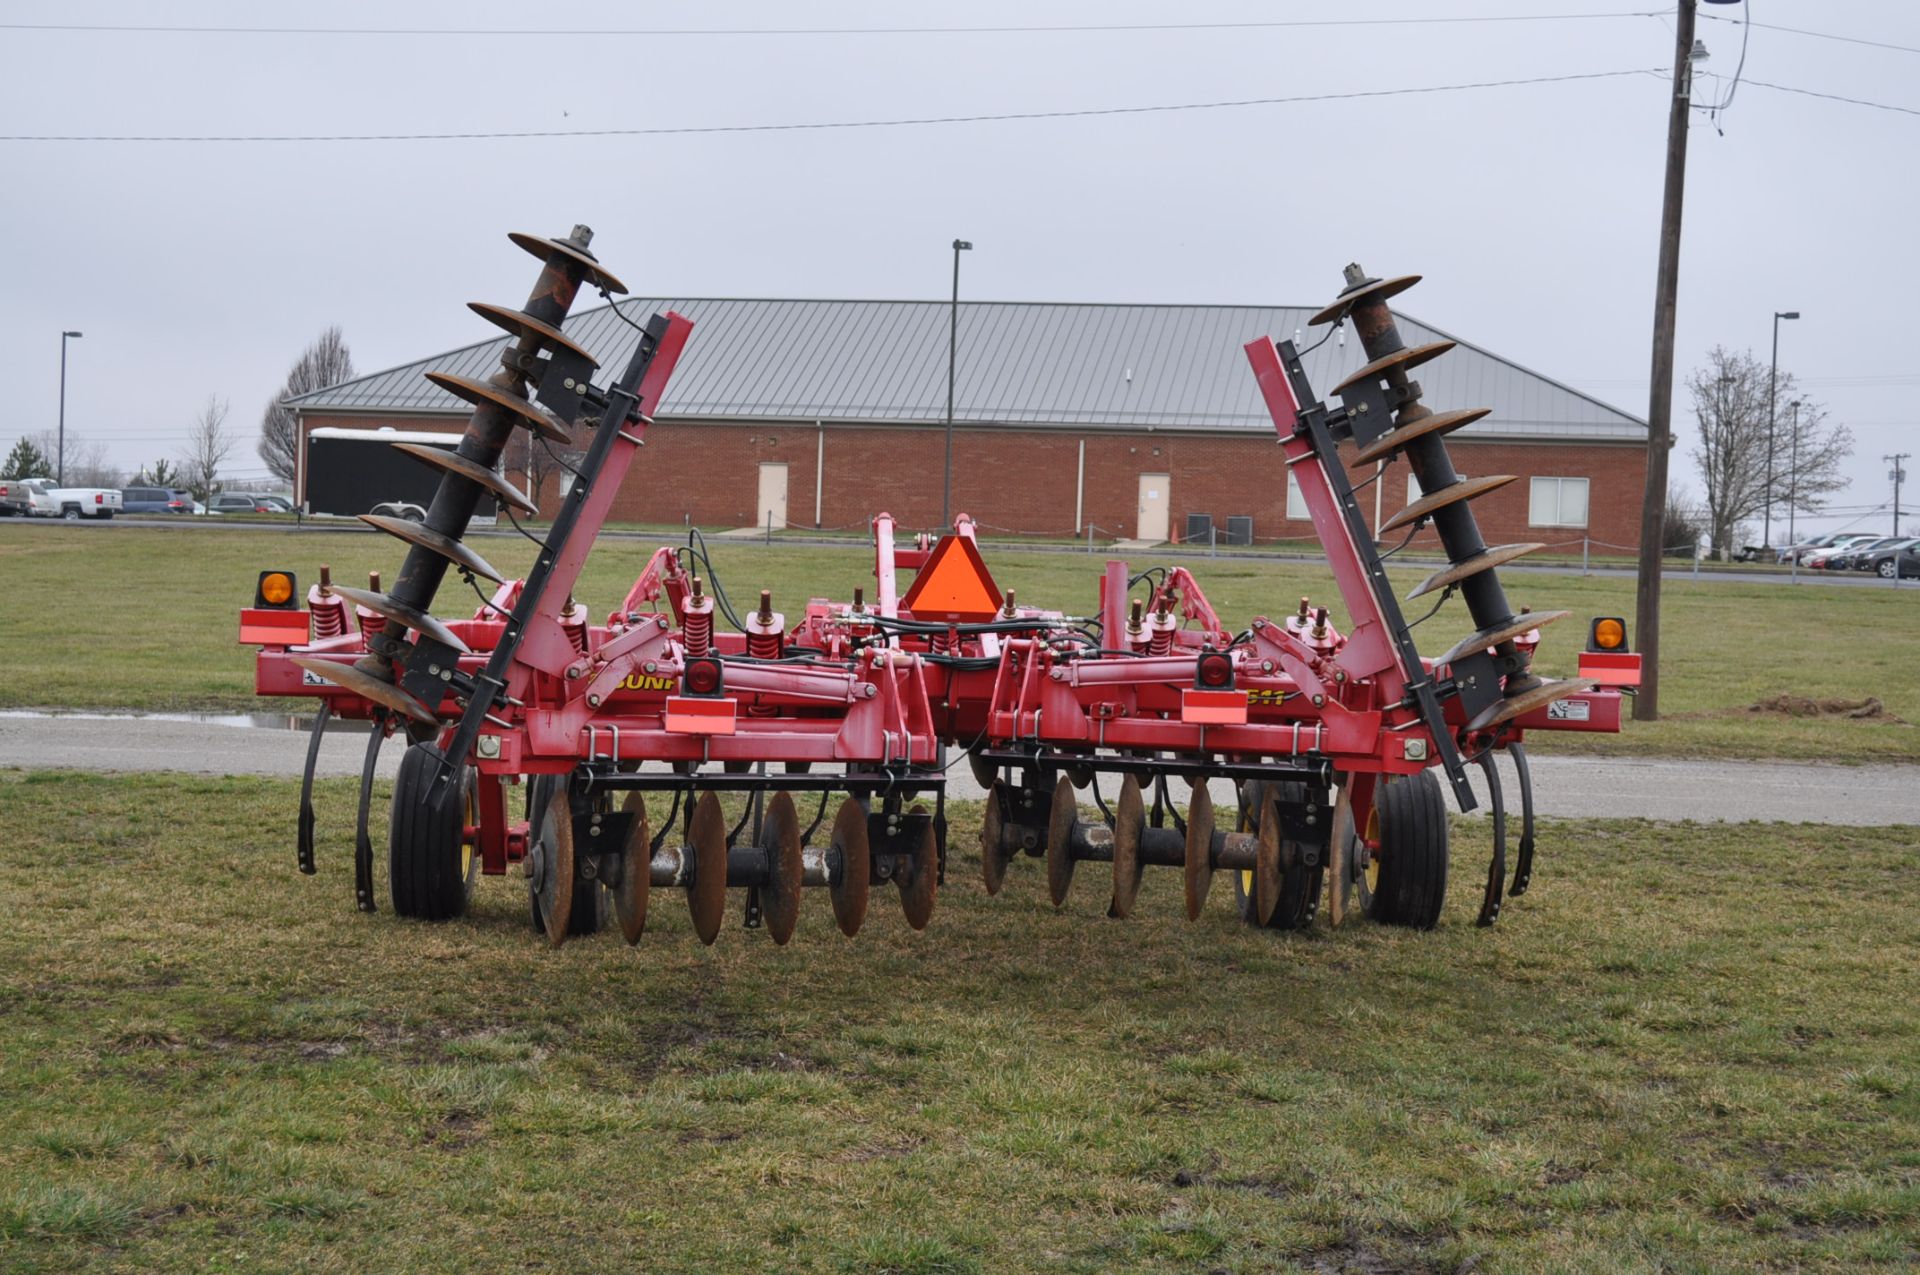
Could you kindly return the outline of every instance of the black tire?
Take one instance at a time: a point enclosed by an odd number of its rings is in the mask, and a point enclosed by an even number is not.
[[[1437,925],[1445,899],[1448,868],[1448,823],[1442,790],[1431,769],[1376,789],[1375,800],[1381,855],[1370,916],[1379,922],[1419,929],[1432,929]]]
[[[567,934],[572,937],[591,935],[601,930],[607,912],[606,891],[598,880],[575,880]],[[527,785],[529,829],[527,842],[530,847],[538,844],[542,821],[555,784],[564,781],[561,777],[544,775],[531,777]],[[530,921],[534,930],[542,936],[546,933],[545,921],[533,878],[527,880]]]
[[[1273,913],[1264,928],[1279,930],[1308,929],[1316,918],[1325,874],[1324,864],[1310,868],[1297,865],[1282,870],[1280,896]],[[1254,813],[1260,809],[1264,799],[1264,783],[1256,781],[1240,786],[1241,805],[1235,828],[1240,831],[1256,831]],[[1246,879],[1250,874],[1230,871],[1236,913],[1244,923],[1256,926],[1254,897]]]
[[[409,746],[402,759],[393,794],[390,817],[389,885],[396,915],[430,921],[444,921],[466,914],[479,870],[479,857],[463,836],[470,814],[473,779],[470,770],[461,777],[458,798],[438,808],[431,803],[432,781],[437,769],[437,753],[424,745]]]

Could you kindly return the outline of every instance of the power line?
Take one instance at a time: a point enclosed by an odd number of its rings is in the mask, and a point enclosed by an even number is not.
[[[1748,78],[1743,82],[1758,87],[1772,89],[1776,91],[1863,106],[1879,110],[1910,115],[1920,115],[1920,109],[1883,103],[1789,86]]]
[[[1902,45],[1893,43],[1762,22],[1747,22],[1743,19],[1702,12],[1699,16],[1715,21],[1730,22],[1809,37],[1893,51],[1920,54],[1920,47]]]
[[[22,134],[0,135],[1,142],[151,143],[309,143],[543,139],[759,133],[885,128],[1096,117],[1227,109],[1415,95],[1605,79],[1646,74],[1641,69],[1449,84],[1195,103],[851,121],[601,129],[375,134],[241,135]]]
[[[1546,22],[1658,16],[1651,10],[1559,14],[1241,21],[1198,23],[1078,24],[899,27],[747,28],[604,28],[600,29],[288,27],[221,25],[183,26],[111,24],[0,23],[0,29],[36,32],[247,35],[562,38],[660,37],[664,38],[998,34],[1033,34],[1204,31]]]

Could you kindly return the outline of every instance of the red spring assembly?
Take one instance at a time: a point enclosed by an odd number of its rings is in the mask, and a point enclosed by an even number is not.
[[[1163,592],[1157,600],[1155,611],[1150,624],[1149,653],[1157,657],[1173,654],[1176,639],[1177,621],[1172,613],[1173,599],[1170,593]]]
[[[772,611],[770,590],[761,590],[759,610],[749,617],[746,624],[747,636],[747,654],[757,659],[778,659],[782,654],[785,628],[783,615]]]
[[[570,596],[560,618],[561,625],[577,654],[586,655],[588,650],[590,615],[587,607]]]
[[[356,606],[355,612],[359,628],[364,640],[383,632],[386,623],[385,617],[364,607]],[[368,587],[371,592],[377,593],[381,591],[380,572],[370,570]]]
[[[690,582],[691,593],[683,607],[683,639],[686,656],[691,659],[711,655],[714,613],[714,600],[703,593],[703,583],[700,577],[692,576]]]
[[[307,601],[312,620],[312,632],[314,640],[338,638],[350,632],[352,623],[347,602],[332,591],[329,565],[323,564],[319,567],[320,578],[318,584],[310,587]]]

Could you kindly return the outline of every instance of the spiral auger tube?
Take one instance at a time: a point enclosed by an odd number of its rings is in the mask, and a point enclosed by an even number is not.
[[[511,241],[542,261],[541,274],[520,310],[479,302],[469,304],[473,311],[518,339],[501,354],[501,368],[485,381],[439,372],[425,374],[434,384],[473,405],[474,410],[455,450],[395,445],[441,473],[435,494],[423,520],[364,514],[362,520],[408,543],[409,551],[388,593],[343,591],[360,606],[384,617],[389,623],[368,641],[369,655],[351,667],[315,660],[300,662],[317,675],[352,689],[425,729],[437,725],[431,683],[414,675],[407,662],[420,647],[406,640],[403,630],[412,630],[422,642],[461,654],[466,648],[429,610],[450,567],[469,577],[501,582],[502,574],[463,541],[481,498],[490,496],[509,508],[532,513],[535,505],[498,475],[499,462],[517,427],[549,442],[568,443],[595,360],[560,329],[583,283],[616,294],[627,289],[590,254],[591,229],[577,224],[565,239],[512,234]],[[535,404],[529,396],[529,381],[538,385],[546,408]]]
[[[1347,286],[1334,303],[1313,317],[1313,325],[1350,319],[1370,362],[1336,387],[1354,422],[1355,462],[1370,463],[1403,454],[1424,495],[1381,527],[1383,531],[1430,519],[1449,561],[1408,594],[1409,599],[1455,587],[1464,598],[1475,630],[1435,662],[1452,665],[1467,711],[1467,732],[1485,731],[1558,699],[1591,689],[1591,682],[1546,680],[1533,673],[1514,639],[1568,614],[1564,612],[1516,614],[1499,580],[1496,568],[1545,547],[1537,542],[1488,546],[1471,511],[1470,501],[1517,480],[1515,474],[1465,478],[1455,470],[1443,436],[1488,414],[1488,408],[1436,413],[1421,402],[1422,388],[1407,375],[1414,368],[1453,349],[1451,340],[1408,348],[1386,302],[1419,281],[1419,275],[1377,280],[1356,264],[1345,269]]]

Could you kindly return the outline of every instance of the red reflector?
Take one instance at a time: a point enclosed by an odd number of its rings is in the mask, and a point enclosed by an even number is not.
[[[303,610],[256,608],[243,608],[240,615],[239,643],[244,644],[282,646],[306,644],[310,636],[310,612]]]
[[[104,493],[96,493],[94,498],[96,505],[104,504]]]
[[[1208,690],[1187,688],[1182,691],[1182,720],[1189,723],[1241,725],[1248,721],[1248,701],[1246,692],[1235,690]]]
[[[735,719],[736,707],[733,700],[724,698],[695,698],[683,696],[669,696],[665,702],[664,728],[667,732],[710,735],[730,735],[735,733],[736,723]]]
[[[684,674],[687,692],[695,695],[710,696],[719,691],[722,681],[722,668],[718,660],[707,658],[695,658],[687,661]]]
[[[1636,687],[1641,684],[1642,656],[1637,652],[1582,652],[1579,658],[1578,673],[1580,677],[1594,681],[1603,686]]]

